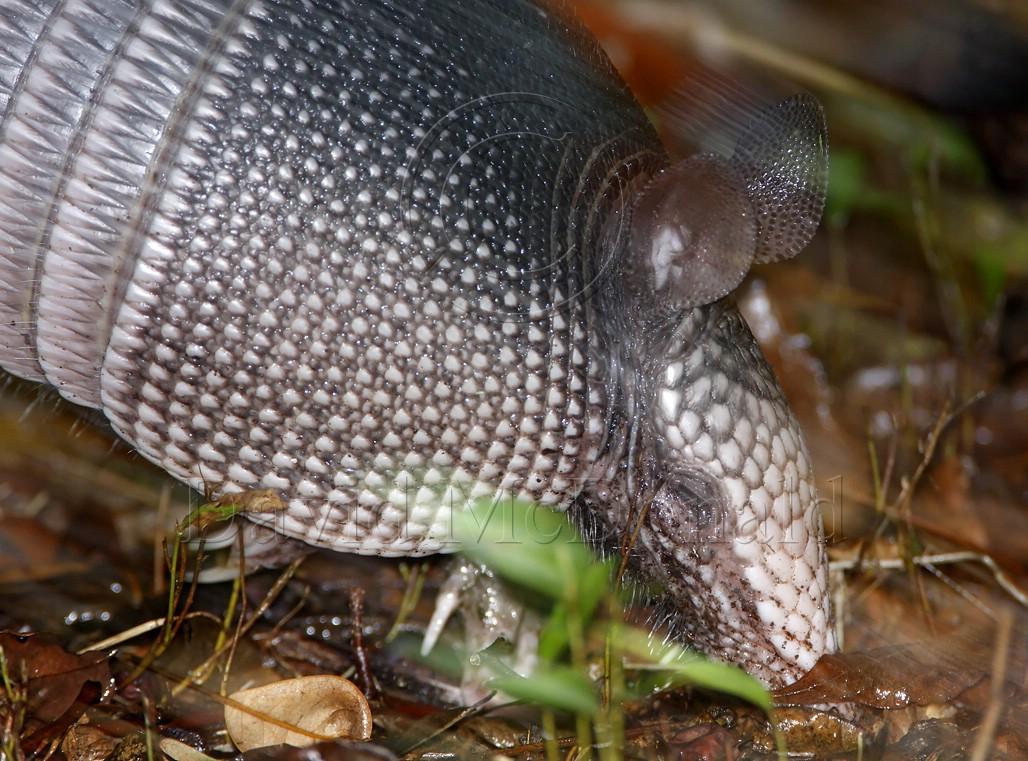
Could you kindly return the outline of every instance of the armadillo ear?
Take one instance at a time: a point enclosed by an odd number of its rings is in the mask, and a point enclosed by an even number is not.
[[[792,258],[810,242],[819,223],[824,206],[828,171],[828,139],[824,112],[814,96],[799,94],[790,97],[758,114],[738,135],[731,161],[744,180],[749,199],[756,213],[759,230],[755,258],[759,264]]]
[[[664,170],[649,182],[637,198],[632,209],[630,246],[637,276],[641,275],[641,292],[647,300],[653,298],[653,307],[680,309],[711,303],[725,296],[739,285],[751,266],[756,248],[758,225],[745,180],[730,161],[712,154],[701,154],[682,161]]]

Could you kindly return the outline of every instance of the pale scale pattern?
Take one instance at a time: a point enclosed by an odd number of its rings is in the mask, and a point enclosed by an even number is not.
[[[616,522],[625,505],[601,499],[609,484],[583,482],[597,473],[626,474],[623,428],[635,426],[657,475],[683,468],[722,504],[729,545],[690,548],[676,530],[703,524],[702,503],[677,502],[642,534],[651,574],[666,581],[687,632],[711,652],[743,661],[769,682],[801,671],[830,643],[820,524],[813,512],[808,460],[780,391],[735,310],[723,304],[690,312],[669,345],[636,333],[617,296],[617,247],[606,234],[623,220],[618,188],[667,160],[651,129],[592,41],[530,4],[185,0],[7,2],[0,23],[0,365],[19,375],[46,379],[70,400],[102,408],[119,432],[145,455],[195,487],[274,488],[289,496],[290,509],[278,528],[296,537],[350,551],[407,555],[446,549],[447,510],[477,496],[508,494],[565,508],[584,487],[596,517]],[[751,516],[775,539],[787,526],[806,538],[801,550],[744,543]],[[633,415],[620,408],[629,396],[643,402]]]
[[[670,586],[684,585],[699,605],[689,636],[734,661],[751,663],[751,669],[773,683],[780,675],[795,676],[808,671],[825,648],[834,650],[834,639],[827,620],[827,561],[821,517],[816,506],[816,494],[810,460],[789,406],[754,342],[738,340],[749,332],[737,311],[720,304],[696,311],[679,328],[668,355],[680,358],[669,363],[657,385],[657,434],[666,449],[699,466],[713,485],[715,526],[709,535],[699,519],[688,524],[688,511],[675,517],[706,541],[699,553],[696,544],[673,532],[662,533],[645,528],[641,541],[655,553],[676,554],[683,572],[669,582]],[[763,633],[744,625],[746,618],[734,615],[741,607],[767,624]],[[752,590],[749,598],[729,584],[725,568],[739,567],[742,588]],[[709,340],[696,340],[701,330]]]
[[[534,94],[476,104],[475,79],[442,47],[444,31],[427,14],[418,40],[395,33],[386,4],[359,30],[322,11],[300,16],[275,3],[256,3],[227,40],[195,105],[180,157],[173,161],[112,335],[103,375],[103,405],[117,428],[166,469],[198,485],[202,479],[231,489],[274,488],[292,496],[280,530],[309,542],[365,553],[410,555],[447,549],[450,509],[504,494],[564,508],[577,492],[603,438],[605,421],[599,398],[587,388],[590,353],[578,260],[565,257],[560,245],[538,246],[573,189],[556,183],[562,172],[579,179],[597,144],[637,124],[612,124],[582,147],[566,135],[594,129],[581,115],[552,105],[541,81]],[[509,42],[488,41],[500,60]],[[468,46],[479,55],[485,38]]]

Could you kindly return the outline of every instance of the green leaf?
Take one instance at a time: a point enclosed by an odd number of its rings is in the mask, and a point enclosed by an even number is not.
[[[611,592],[612,569],[610,564],[597,561],[584,571],[579,580],[578,593],[578,609],[584,626],[588,624],[605,595]],[[550,617],[541,631],[537,655],[544,661],[553,661],[560,657],[569,644],[570,638],[568,627],[569,601],[561,601],[554,608]]]
[[[908,160],[918,164],[938,160],[944,169],[975,182],[982,182],[987,175],[985,166],[974,140],[965,132],[944,119],[905,102],[892,99],[867,100],[860,98],[840,98],[834,100],[831,106],[833,121],[843,126],[843,131],[848,130],[860,135],[863,141],[872,140],[886,145],[901,160]],[[836,150],[831,161],[835,162]]]
[[[990,309],[994,307],[1001,294],[1008,279],[1005,253],[999,246],[979,245],[972,260],[977,271],[982,296],[985,303]]]
[[[552,708],[592,716],[598,711],[599,703],[592,683],[581,674],[568,668],[555,666],[543,666],[528,678],[512,675],[499,676],[489,680],[488,684],[490,688],[499,690],[517,699]]]
[[[453,515],[454,536],[461,543],[461,551],[470,558],[487,566],[510,581],[556,601],[566,600],[577,586],[576,582],[595,562],[592,553],[563,515],[538,505],[519,501],[495,503],[480,501],[471,509]]]
[[[469,655],[462,650],[451,646],[444,638],[434,646],[428,655],[422,655],[421,650],[423,635],[410,632],[400,632],[385,648],[395,658],[402,658],[424,664],[433,671],[458,682],[463,676],[468,665]]]
[[[866,188],[865,163],[862,154],[852,150],[838,149],[833,152],[829,167],[829,179],[826,203],[826,215],[836,224],[842,224],[859,204],[859,198]]]
[[[745,700],[767,711],[772,709],[771,695],[759,681],[736,666],[713,661],[678,645],[655,642],[646,631],[632,627],[621,626],[614,629],[614,642],[623,654],[633,656],[649,664],[650,668],[666,673],[675,684],[687,684],[728,694]]]
[[[543,661],[554,661],[563,653],[570,641],[570,635],[568,629],[568,610],[566,604],[558,603],[554,608],[549,618],[541,630],[538,648],[538,656]]]

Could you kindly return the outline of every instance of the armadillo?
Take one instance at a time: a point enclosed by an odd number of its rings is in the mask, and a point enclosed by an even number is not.
[[[566,12],[519,0],[10,0],[0,9],[0,365],[14,375],[49,384],[70,402],[101,410],[120,437],[174,477],[196,488],[213,484],[225,492],[273,489],[289,506],[273,523],[281,534],[342,552],[414,557],[446,550],[450,516],[477,501],[516,498],[582,515],[616,535],[632,534],[637,573],[665,588],[684,638],[717,657],[739,663],[770,685],[794,680],[832,647],[825,544],[808,453],[784,395],[729,295],[753,263],[792,257],[810,241],[823,207],[827,147],[823,115],[810,96],[790,97],[736,136],[733,149],[672,162],[647,118],[596,43]]]

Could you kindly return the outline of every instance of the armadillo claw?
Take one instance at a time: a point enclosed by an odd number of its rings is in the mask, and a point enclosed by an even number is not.
[[[492,660],[481,656],[501,639],[511,644],[514,650],[508,655],[501,656],[505,668],[525,676],[531,673],[537,661],[537,648],[541,623],[537,615],[513,595],[509,587],[489,569],[464,559],[454,559],[450,564],[447,577],[441,587],[432,616],[426,630],[421,652],[426,657],[436,645],[449,619],[455,611],[460,610],[464,623],[464,650],[468,657],[462,680],[462,696],[467,705],[476,702],[490,693],[485,683],[496,672],[488,663]]]

